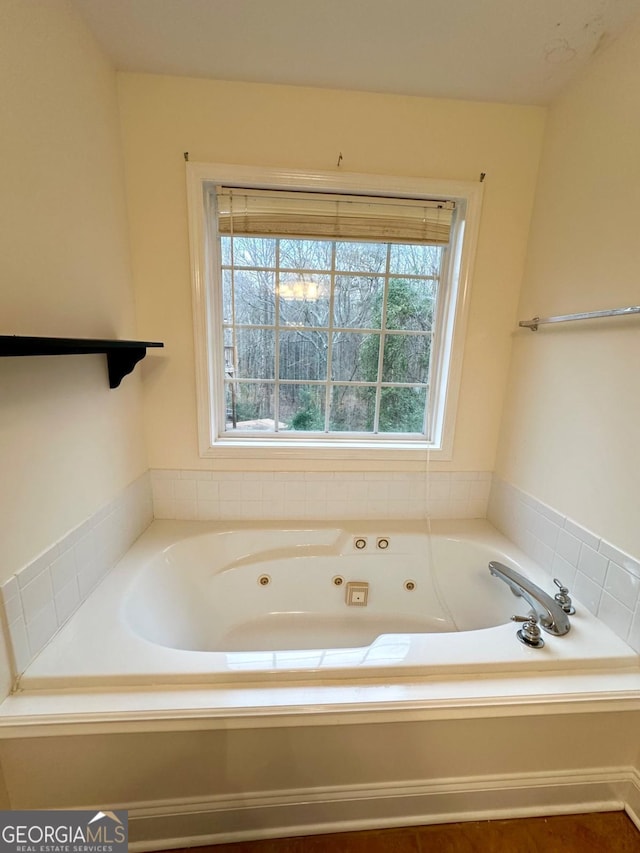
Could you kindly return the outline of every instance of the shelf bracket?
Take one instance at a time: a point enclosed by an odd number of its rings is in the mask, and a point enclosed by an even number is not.
[[[132,372],[136,364],[144,358],[146,354],[146,348],[143,347],[129,349],[111,350],[106,352],[109,382],[109,387],[113,389],[118,387],[125,376]]]

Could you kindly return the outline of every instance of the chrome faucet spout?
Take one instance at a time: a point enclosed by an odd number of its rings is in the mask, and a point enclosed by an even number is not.
[[[516,571],[496,561],[490,561],[488,565],[490,573],[506,583],[515,595],[523,597],[531,606],[532,610],[537,614],[541,626],[545,631],[559,637],[569,632],[571,626],[567,614],[557,602],[534,583]]]

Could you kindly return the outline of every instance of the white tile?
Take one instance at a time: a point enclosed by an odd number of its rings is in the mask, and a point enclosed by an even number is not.
[[[383,519],[387,516],[388,510],[388,502],[384,501],[368,500],[366,507],[366,517],[373,519]]]
[[[555,551],[560,530],[559,526],[542,514],[538,513],[534,530],[535,535],[546,545]]]
[[[453,501],[467,501],[470,493],[470,482],[467,480],[462,480],[458,481],[452,478],[450,489],[450,499]]]
[[[196,482],[196,496],[198,501],[211,501],[219,499],[220,491],[219,492],[220,486],[217,481],[205,480]]]
[[[195,499],[191,500],[176,500],[174,502],[174,518],[180,520],[198,520],[198,505]]]
[[[526,554],[533,559],[536,560],[536,553],[539,543],[539,541],[531,531],[525,530],[520,537],[519,545]]]
[[[613,546],[609,543],[602,540],[598,550],[612,561],[622,567],[627,571],[640,578],[640,562],[624,552]]]
[[[262,487],[262,500],[269,502],[284,502],[285,488],[283,483],[273,480],[275,481],[264,483]],[[344,484],[340,484],[340,491],[342,492],[344,488]]]
[[[56,594],[63,588],[69,584],[76,576],[77,571],[76,566],[74,550],[68,549],[52,563],[50,569],[54,594]]]
[[[368,483],[367,490],[367,499],[373,501],[387,501],[389,498],[389,491],[387,482],[377,481],[372,481]]]
[[[479,499],[479,500],[470,499],[468,502],[468,518],[486,518],[487,510],[487,505],[486,500]]]
[[[315,481],[305,481],[305,500],[310,501],[327,501],[327,482]],[[369,484],[369,488],[374,487],[375,489],[375,484]]]
[[[450,510],[451,510],[450,517],[453,519],[465,519],[470,517],[469,512],[469,504],[467,500],[455,500],[451,499],[449,502]]]
[[[576,574],[574,589],[574,597],[589,610],[593,613],[597,614],[599,604],[602,591],[601,587],[596,584],[589,578],[578,571]]]
[[[4,606],[7,624],[10,624],[15,621],[23,618],[22,602],[20,596],[15,596],[4,601]]]
[[[88,565],[78,572],[77,581],[81,599],[83,602],[102,579],[102,573],[97,565]]]
[[[169,500],[154,500],[154,517],[158,519],[172,519],[174,514],[174,503],[173,498]]]
[[[30,650],[32,657],[38,654],[55,633],[58,627],[55,609],[53,600],[31,621],[27,621],[26,625],[26,629]]]
[[[449,501],[429,500],[425,509],[425,517],[436,519],[451,518],[451,510]]]
[[[192,479],[182,479],[174,483],[174,499],[178,501],[189,500],[195,501],[196,497],[196,480]]]
[[[577,568],[582,541],[572,535],[566,528],[559,531],[556,546],[557,553],[565,560],[573,566]]]
[[[450,496],[451,486],[450,482],[448,480],[444,481],[436,481],[427,481],[427,495],[429,500],[438,501],[448,501]]]
[[[74,554],[78,573],[82,571],[87,566],[95,564],[96,560],[96,547],[94,533],[88,533],[74,545]]]
[[[80,604],[80,598],[78,586],[76,578],[75,578],[56,594],[54,601],[56,614],[58,625],[62,626]]]
[[[30,583],[48,567],[57,556],[59,552],[58,546],[56,545],[42,554],[30,563],[21,569],[16,573],[16,577],[19,587],[23,588]]]
[[[304,512],[305,518],[313,520],[323,520],[330,517],[330,504],[329,506],[325,500],[308,500],[305,505]]]
[[[219,497],[221,501],[241,501],[244,497],[244,490],[247,485],[251,489],[251,483],[246,483],[240,480],[236,481],[230,480],[219,483]]]
[[[387,517],[390,519],[405,519],[410,517],[408,506],[409,502],[401,500],[389,501],[387,512]]]
[[[235,521],[241,518],[242,514],[242,502],[238,501],[229,501],[221,500],[219,503],[219,519]]]
[[[251,520],[259,520],[262,516],[262,505],[261,501],[257,501],[244,500],[239,503],[238,512],[239,510],[239,518]]]
[[[23,619],[19,618],[9,626],[9,631],[15,667],[18,674],[23,673],[31,661],[32,657],[29,647],[25,624]]]
[[[526,529],[535,535],[535,529],[536,531],[539,516],[535,508],[531,505],[520,502],[520,505],[518,509],[519,521]]]
[[[597,614],[599,618],[615,632],[620,637],[624,640],[626,640],[632,621],[633,615],[631,611],[607,593],[603,592]]]
[[[34,580],[21,590],[22,608],[26,624],[29,625],[47,605],[52,605],[53,601],[53,590],[49,571],[46,570],[38,575]]]
[[[267,502],[263,502],[262,517],[266,520],[285,520],[285,505],[283,500],[271,500]]]
[[[531,508],[537,512],[540,505],[540,502],[535,498],[527,493],[515,488],[513,489],[521,503]]]
[[[479,480],[474,482],[469,482],[469,500],[479,500],[488,501],[491,486],[490,481],[483,481]]]
[[[569,589],[570,595],[573,595],[573,589],[576,573],[576,567],[567,561],[556,551],[552,561],[552,574],[554,578],[558,578],[563,584],[563,585]]]
[[[569,533],[588,545],[595,550],[597,550],[600,542],[600,538],[576,523],[567,518],[565,521],[565,528]]]
[[[367,504],[366,500],[350,499],[346,499],[347,509],[345,516],[347,519],[356,520],[364,519],[366,516],[366,510]]]
[[[306,484],[302,481],[285,481],[285,502],[298,501],[304,501],[306,496]]]
[[[552,572],[554,553],[552,549],[542,541],[538,539],[535,544],[534,549],[534,559],[538,564],[546,573],[551,574]]]
[[[632,622],[627,641],[636,652],[640,653],[640,608],[637,608]]]
[[[614,597],[628,608],[634,611],[640,590],[640,579],[624,570],[623,568],[612,562],[609,562],[607,573],[604,585],[604,590]]]
[[[452,483],[459,482],[478,481],[478,472],[472,471],[463,471],[461,472],[451,472],[451,479]]]
[[[160,480],[152,480],[152,494],[154,503],[161,501],[173,500],[174,495],[174,486],[177,481],[173,479],[164,479]]]
[[[197,519],[202,521],[207,520],[214,520],[220,517],[220,506],[219,501],[197,501]]]
[[[608,563],[609,562],[605,556],[587,545],[583,543],[581,549],[578,564],[578,570],[584,574],[600,586],[603,585],[607,569]]]
[[[539,513],[559,527],[563,527],[566,520],[566,517],[544,503],[539,503],[538,508]]]
[[[2,584],[0,588],[4,602],[11,600],[19,595],[19,588],[16,576],[12,576]]]
[[[242,482],[240,494],[242,500],[251,501],[262,501],[262,496],[263,482],[254,478]],[[234,493],[232,489],[232,494]]]

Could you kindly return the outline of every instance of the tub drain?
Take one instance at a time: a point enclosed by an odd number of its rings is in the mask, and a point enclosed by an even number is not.
[[[269,575],[266,574],[262,575],[258,578],[258,583],[263,586],[269,585],[271,581],[271,579]]]
[[[414,590],[416,586],[415,582],[411,580],[407,580],[406,582],[405,580],[404,586],[405,590],[409,591],[413,591]]]

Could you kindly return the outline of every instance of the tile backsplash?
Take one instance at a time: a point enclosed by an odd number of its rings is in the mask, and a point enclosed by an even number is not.
[[[30,563],[19,570],[0,587],[12,649],[15,674],[20,674],[85,599],[96,585],[124,554],[154,518],[149,477],[147,472],[131,484],[116,498]]]
[[[610,543],[517,488],[494,476],[490,497],[487,517],[495,526],[552,576],[560,579],[575,597],[636,650],[640,652],[640,560],[623,552]]]
[[[485,518],[491,482],[491,472],[340,472],[235,472],[153,469],[151,475],[155,517],[164,519],[219,520],[245,519],[252,520],[346,519],[457,518]]]

